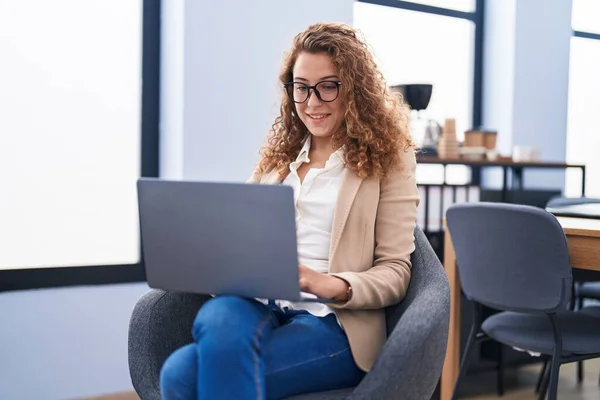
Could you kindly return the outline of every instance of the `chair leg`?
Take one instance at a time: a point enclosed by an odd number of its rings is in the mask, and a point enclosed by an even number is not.
[[[557,393],[559,374],[560,369],[561,365],[559,357],[553,357],[551,371],[550,369],[549,392],[548,400],[557,400]]]
[[[544,360],[536,385],[535,393],[539,393],[541,388],[542,383],[546,375],[546,373],[548,365],[548,361],[549,360],[545,359]]]
[[[538,395],[538,400],[545,400],[550,382],[551,369],[550,365],[552,360],[548,361],[550,362],[546,362],[546,366],[544,367],[543,374],[540,378],[540,389]]]
[[[503,350],[503,344],[498,342],[498,363],[497,386],[497,392],[500,397],[504,395],[504,376],[505,370]]]
[[[584,378],[583,361],[579,361],[578,363],[577,361],[577,383],[580,384],[582,383]],[[579,311],[583,309],[584,303],[584,298],[578,296],[577,299],[577,311]]]
[[[553,330],[554,342],[554,350],[552,358],[552,363],[550,371],[549,390],[548,396],[548,400],[557,400],[557,393],[559,374],[561,364],[562,350],[562,336],[560,328],[556,314],[549,314]]]
[[[460,384],[465,375],[468,368],[468,363],[470,359],[470,356],[477,342],[478,335],[480,331],[481,319],[481,312],[480,305],[474,302],[474,312],[473,319],[465,350],[462,357],[460,365],[459,374],[456,381],[452,397],[452,400],[457,400],[459,391]]]

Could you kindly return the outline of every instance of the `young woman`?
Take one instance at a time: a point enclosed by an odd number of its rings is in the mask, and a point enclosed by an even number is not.
[[[357,385],[374,362],[386,339],[385,307],[400,302],[405,295],[411,274],[410,256],[414,249],[414,233],[419,197],[415,179],[415,151],[409,135],[407,108],[392,96],[366,45],[352,28],[341,24],[316,24],[296,36],[285,60],[280,78],[284,93],[280,110],[261,160],[250,181],[265,184],[282,183],[294,187],[296,205],[300,284],[303,290],[319,297],[335,299],[333,304],[274,301],[267,302],[230,296],[215,297],[200,308],[192,329],[194,342],[175,351],[166,361],[161,372],[161,391],[165,400],[182,399],[240,400],[249,399],[280,399],[304,393],[337,389]]]

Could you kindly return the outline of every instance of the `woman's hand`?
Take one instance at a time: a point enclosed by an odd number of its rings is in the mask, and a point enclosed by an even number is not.
[[[299,268],[300,286],[302,290],[321,298],[334,299],[338,301],[346,301],[347,293],[349,286],[347,282],[342,279],[315,271],[307,266],[300,264]]]

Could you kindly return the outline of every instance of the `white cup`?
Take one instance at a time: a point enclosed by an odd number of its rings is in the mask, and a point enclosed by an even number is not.
[[[539,161],[540,157],[540,149],[536,147],[528,146],[514,146],[512,155],[513,161],[518,162],[535,162]]]

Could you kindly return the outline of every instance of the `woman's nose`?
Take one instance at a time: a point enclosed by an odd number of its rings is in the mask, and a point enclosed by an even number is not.
[[[317,106],[321,104],[321,102],[316,93],[315,89],[310,89],[309,96],[307,103],[308,106]]]

